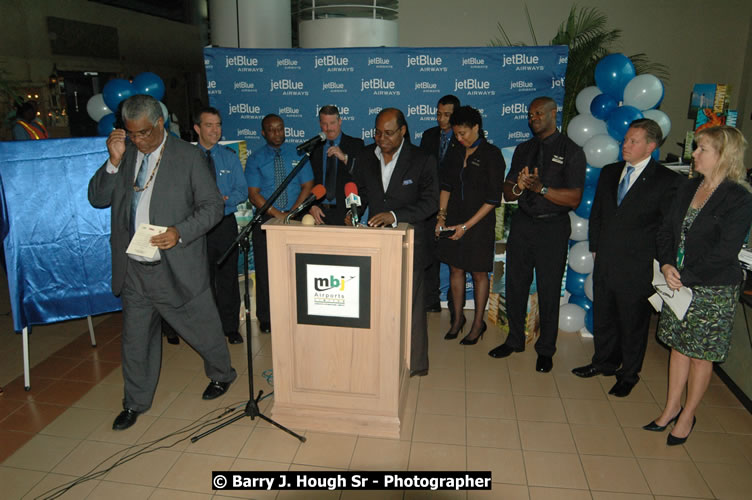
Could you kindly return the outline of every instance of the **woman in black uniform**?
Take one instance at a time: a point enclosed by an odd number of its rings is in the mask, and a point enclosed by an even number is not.
[[[470,332],[460,341],[464,345],[475,345],[487,329],[483,317],[489,294],[489,284],[488,273],[492,270],[494,254],[495,230],[495,218],[494,209],[501,204],[505,164],[500,150],[486,141],[482,128],[482,118],[477,110],[466,105],[455,110],[450,119],[455,136],[462,147],[454,148],[441,176],[440,199],[437,225],[435,230],[437,237],[442,237],[438,249],[439,259],[450,266],[450,292],[452,296],[454,311],[454,321],[444,339],[455,339],[462,330],[466,321],[461,309],[464,295],[465,273],[470,271],[473,278],[475,314]]]

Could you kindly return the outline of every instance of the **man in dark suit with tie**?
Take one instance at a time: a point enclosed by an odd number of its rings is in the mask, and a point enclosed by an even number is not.
[[[651,309],[647,298],[652,295],[653,259],[657,257],[656,242],[657,231],[670,206],[681,177],[650,157],[662,140],[662,133],[657,123],[648,119],[640,119],[632,122],[626,134],[622,148],[623,161],[602,167],[589,221],[589,246],[595,257],[595,265],[593,277],[594,353],[591,364],[573,369],[575,375],[588,378],[597,375],[616,375],[617,382],[608,393],[618,397],[626,397],[637,382],[646,350]]]
[[[314,218],[317,224],[343,225],[346,211],[345,201],[346,197],[344,187],[348,182],[352,182],[356,156],[364,146],[362,139],[354,138],[345,134],[341,130],[342,120],[337,107],[333,105],[328,105],[321,108],[319,112],[319,122],[321,130],[326,136],[326,141],[313,150],[310,157],[310,161],[314,177],[314,185],[323,184],[326,189],[326,196],[310,208],[309,212]]]
[[[421,138],[420,147],[429,154],[434,156],[436,160],[440,177],[447,154],[451,150],[458,145],[450,122],[450,118],[454,111],[460,107],[460,100],[455,96],[450,94],[440,98],[437,104],[437,111],[436,115],[437,125],[424,131]],[[426,284],[425,289],[427,312],[440,312],[441,308],[439,299],[440,277],[440,263],[436,254],[436,247],[437,243],[433,235],[429,235],[430,241],[428,242],[430,249],[429,258],[430,262],[426,271]],[[451,294],[447,294],[448,300],[451,305]],[[450,304],[449,310],[453,317],[453,309]],[[434,228],[436,222],[434,219]]]
[[[222,218],[224,204],[206,160],[197,148],[164,132],[164,120],[159,102],[151,96],[137,95],[126,100],[121,108],[125,129],[115,129],[106,140],[110,159],[94,174],[89,184],[88,196],[91,204],[99,208],[111,207],[112,291],[121,297],[123,306],[122,363],[124,386],[123,410],[114,421],[112,429],[123,430],[134,424],[138,415],[151,407],[160,371],[161,351],[160,315],[176,328],[187,342],[202,356],[206,375],[211,381],[203,394],[203,399],[213,399],[225,393],[237,374],[231,364],[220,321],[209,284],[209,274],[205,234]],[[165,227],[165,231],[150,238],[151,246],[158,249],[154,256],[125,253],[134,232],[142,223]]]
[[[375,143],[366,147],[359,156],[356,177],[362,203],[361,212],[369,208],[368,225],[372,227],[392,227],[401,222],[410,223],[415,227],[414,242],[410,376],[425,376],[428,372],[428,344],[426,315],[424,303],[424,275],[427,259],[426,233],[432,233],[434,228],[430,221],[438,208],[438,183],[435,159],[410,143],[408,130],[403,113],[395,108],[386,108],[378,114],[374,133]]]

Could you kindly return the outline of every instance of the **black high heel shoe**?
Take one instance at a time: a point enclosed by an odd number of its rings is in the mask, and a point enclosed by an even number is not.
[[[696,423],[696,417],[693,417],[693,421],[692,426],[688,435],[682,438],[675,436],[670,433],[667,437],[667,446],[674,446],[684,444],[687,440],[693,429]]]
[[[469,334],[463,338],[460,342],[461,345],[475,345],[483,336],[487,328],[485,321],[484,321],[480,330],[480,332],[475,338],[471,339],[469,338],[472,333],[472,329]]]
[[[459,334],[463,331],[466,320],[464,314],[461,318],[460,323],[457,329],[453,331],[453,328],[450,327],[450,330],[445,334],[444,339],[447,340],[452,340],[457,338]]]
[[[645,430],[657,432],[662,432],[670,425],[678,420],[683,410],[683,406],[677,415],[667,422],[667,424],[662,426],[656,424],[655,420],[646,425],[642,427]]]

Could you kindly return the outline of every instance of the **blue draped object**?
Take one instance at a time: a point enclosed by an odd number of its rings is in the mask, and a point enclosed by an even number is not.
[[[0,200],[2,216],[2,232],[14,327],[17,331],[34,324],[43,324],[121,310],[120,300],[113,295],[111,289],[110,210],[94,209],[87,198],[88,181],[108,157],[104,137],[34,141],[0,142]]]

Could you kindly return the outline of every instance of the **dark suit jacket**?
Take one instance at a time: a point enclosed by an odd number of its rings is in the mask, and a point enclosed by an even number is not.
[[[421,138],[420,148],[435,158],[437,162],[439,170],[442,169],[448,157],[451,150],[459,145],[459,144],[455,136],[453,135],[447,148],[447,152],[444,157],[444,161],[439,161],[439,155],[441,131],[440,127],[436,126],[424,131]]]
[[[625,162],[619,162],[603,167],[598,184],[589,221],[589,251],[596,252],[594,280],[605,280],[613,286],[635,294],[648,296],[652,294],[653,259],[657,257],[656,236],[663,219],[668,213],[675,191],[682,179],[679,175],[651,159],[619,205],[616,200],[619,181]]]
[[[342,133],[339,147],[348,157],[348,165],[337,159],[336,197],[337,209],[335,213],[337,218],[336,224],[341,224],[344,220],[346,211],[344,186],[349,182],[354,182],[353,170],[356,166],[356,160],[357,156],[364,146],[364,141],[358,138],[354,138]],[[323,158],[324,142],[314,149],[311,155],[310,160],[314,178],[314,185],[320,184],[324,185],[325,165]],[[322,203],[326,202],[325,197],[317,203]]]
[[[749,231],[752,220],[752,194],[740,184],[727,180],[718,186],[715,192],[703,207],[686,235],[684,269],[680,271],[682,284],[686,286],[701,285],[709,286],[718,285],[736,285],[742,280],[742,274],[738,259],[738,254]],[[660,229],[658,241],[659,259],[660,265],[669,264],[676,266],[676,260],[682,223],[692,199],[702,179],[698,177],[690,180],[678,190],[668,216]]]
[[[435,225],[430,218],[438,210],[438,179],[435,159],[416,146],[412,145],[406,136],[388,187],[384,189],[382,181],[380,160],[375,156],[375,143],[364,148],[357,160],[356,179],[362,203],[361,214],[367,206],[371,215],[387,211],[394,211],[398,223],[406,222],[415,226],[415,262],[425,266],[428,262],[427,234],[433,233]]]
[[[209,287],[209,281],[205,234],[222,219],[224,211],[224,201],[210,172],[207,161],[196,147],[168,134],[159,168],[154,179],[149,216],[151,224],[162,226],[176,226],[181,239],[176,246],[166,251],[160,250],[162,263],[169,278],[169,288],[175,291],[169,302],[175,307],[180,307]],[[117,172],[113,174],[106,173],[106,163],[95,173],[89,183],[88,196],[90,203],[97,208],[111,207],[112,289],[115,295],[120,295],[125,280],[126,268],[129,260],[125,252],[130,240],[129,228],[131,200],[133,195],[137,150],[133,143],[128,143]]]

